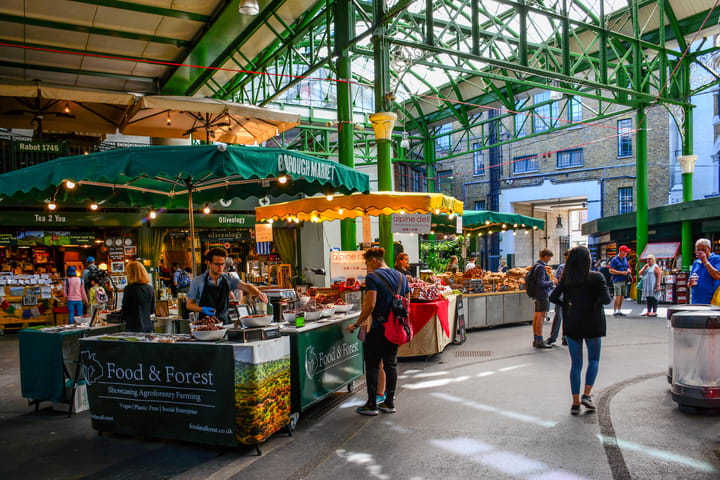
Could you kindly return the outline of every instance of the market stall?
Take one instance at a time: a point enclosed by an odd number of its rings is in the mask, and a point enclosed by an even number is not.
[[[348,332],[347,327],[359,317],[359,311],[341,315],[336,315],[325,320],[307,322],[303,327],[286,326],[281,329],[281,333],[290,338],[291,364],[291,402],[293,415],[291,419],[293,428],[300,412],[331,395],[340,389],[346,387],[351,391],[355,380],[364,375],[362,345],[356,335]]]
[[[288,339],[283,337],[246,343],[224,342],[199,342],[186,335],[151,335],[126,333],[83,338],[80,343],[93,427],[98,431],[172,439],[216,445],[234,446],[241,444],[257,446],[289,423],[290,405],[290,352]]]
[[[31,325],[44,324],[51,325],[55,323],[55,317],[52,312],[55,300],[62,290],[62,279],[56,275],[51,275],[47,273],[39,274],[17,274],[3,271],[0,275],[0,333],[6,330],[14,330],[24,328]]]
[[[392,215],[393,231],[412,233],[430,233],[432,215],[446,215],[449,220],[456,222],[463,212],[463,203],[452,197],[437,193],[373,192],[368,194],[336,195],[329,197],[313,197],[256,208],[256,218],[257,222],[270,221],[304,221],[319,222],[371,216]],[[430,292],[434,287],[417,280],[416,285],[418,289],[416,301],[421,291],[427,290],[429,296],[422,301],[433,301],[437,300],[437,304],[410,306],[418,311],[415,315],[411,310],[411,319],[414,323],[415,339],[412,343],[413,347],[401,347],[399,355],[427,355],[439,352],[454,338],[455,326],[449,322],[448,318],[454,319],[454,299],[449,311],[450,303],[437,296],[437,292]],[[360,256],[361,252],[333,252],[331,259],[331,271],[351,271],[353,279],[364,278],[364,262]],[[334,257],[345,259],[347,263],[335,269]],[[358,264],[363,272],[357,272]],[[401,224],[402,228],[396,229]]]
[[[82,327],[76,324],[68,327],[36,327],[20,330],[18,339],[19,345],[21,388],[22,396],[38,409],[40,402],[68,403],[68,413],[72,412],[77,384],[84,378],[79,370],[80,358],[79,340],[84,336],[120,332],[121,325],[109,325],[93,327]]]
[[[680,275],[681,266],[679,261],[680,242],[663,242],[659,243],[648,243],[640,256],[639,260],[646,263],[650,254],[655,257],[657,265],[661,268],[662,272],[660,287],[657,297],[659,303],[688,303],[689,299],[689,292],[687,284],[687,275]],[[642,303],[642,281],[638,278],[637,287],[638,296],[637,301]],[[636,263],[632,263],[633,267]]]

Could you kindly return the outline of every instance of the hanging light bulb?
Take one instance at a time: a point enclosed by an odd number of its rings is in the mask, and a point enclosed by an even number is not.
[[[149,217],[152,219],[155,219],[157,216],[157,214],[155,210],[153,209],[151,209],[149,213]]]
[[[332,194],[328,194],[326,197],[328,201],[332,201],[334,197],[334,195]]]
[[[506,229],[507,225],[506,227],[506,224],[503,224],[502,227],[502,229]]]
[[[209,214],[211,211],[209,204],[208,205],[207,203],[203,209],[203,213],[205,214]]]
[[[520,225],[523,227],[523,229],[526,225],[524,223]]]
[[[338,211],[338,214],[342,215],[344,211],[343,207],[342,209],[341,207]]]
[[[55,202],[54,198],[50,200],[50,201],[48,204],[48,209],[52,211],[56,210],[57,209],[57,205]]]
[[[171,121],[170,112],[168,112],[166,118],[166,123],[167,125],[171,125]]]
[[[435,214],[439,214],[440,212],[440,211],[437,207],[435,210]]]
[[[533,226],[533,230],[537,230],[538,227],[537,226]]]
[[[513,236],[516,236],[516,231],[513,231]]]
[[[90,204],[89,207],[91,210],[96,211],[99,207],[97,203],[93,200]]]
[[[258,15],[259,11],[259,5],[257,0],[241,0],[240,5],[239,3],[238,11],[241,15],[254,16]]]
[[[525,232],[526,236],[527,235],[529,234],[529,230],[526,229]]]
[[[69,180],[66,180],[65,183],[65,187],[69,190],[75,189],[76,185],[73,181]]]
[[[269,224],[273,224],[274,222],[274,221],[272,218],[268,220],[268,222]]]
[[[404,209],[401,209],[400,212],[400,214],[405,214],[405,213]]]
[[[487,219],[485,222],[486,225],[489,225],[490,223],[489,219],[488,221]]]
[[[406,149],[410,148],[409,133],[403,130],[402,135],[402,139],[400,143],[400,147],[404,149]]]
[[[517,228],[518,226],[518,225],[516,222],[514,225],[514,228]]]
[[[448,218],[450,219],[448,220],[452,220],[454,219],[454,215],[455,214],[451,213]]]
[[[492,234],[493,233],[491,229],[490,231],[489,229],[488,234]]]
[[[278,178],[278,182],[281,184],[286,184],[288,179],[287,180],[287,176],[282,176]]]
[[[66,103],[65,108],[64,106],[63,112],[66,114],[70,114],[71,111],[69,107],[69,103]]]

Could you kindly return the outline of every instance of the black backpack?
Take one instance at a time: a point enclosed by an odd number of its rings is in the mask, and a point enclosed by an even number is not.
[[[528,272],[525,277],[525,284],[527,296],[531,298],[535,298],[536,290],[536,269],[539,264],[535,264]]]

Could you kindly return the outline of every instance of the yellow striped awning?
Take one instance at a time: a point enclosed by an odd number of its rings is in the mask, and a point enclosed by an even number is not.
[[[273,220],[277,221],[281,220],[295,222],[307,221],[316,222],[355,218],[365,216],[374,216],[409,213],[425,213],[463,215],[463,203],[455,198],[438,193],[382,192],[374,192],[367,194],[362,194],[319,196],[305,198],[256,208],[256,222]]]

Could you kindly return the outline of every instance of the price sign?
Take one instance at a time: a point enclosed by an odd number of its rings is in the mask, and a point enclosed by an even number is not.
[[[332,280],[344,280],[348,278],[354,278],[358,280],[364,279],[367,274],[365,260],[363,257],[363,251],[341,251],[337,252],[331,252],[330,257],[330,272]]]
[[[272,228],[272,224],[256,224],[255,226],[256,236],[255,240],[257,243],[264,242],[272,242],[273,240]]]
[[[462,218],[461,216],[457,216],[456,219],[456,233],[458,234],[462,234],[462,226],[463,228]]]

